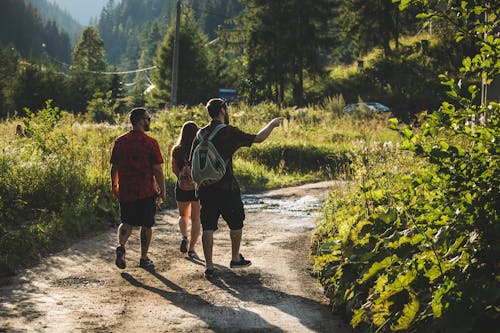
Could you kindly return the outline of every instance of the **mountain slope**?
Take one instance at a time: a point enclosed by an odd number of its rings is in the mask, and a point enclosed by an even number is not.
[[[89,25],[92,21],[98,17],[102,9],[109,0],[49,0],[53,3],[57,4],[62,9],[67,11],[82,25]],[[119,3],[119,0],[114,1]]]
[[[51,3],[47,0],[26,0],[27,3],[30,3],[38,9],[44,21],[52,20],[56,22],[59,27],[67,32],[70,38],[72,46],[75,43],[79,35],[82,30],[82,25],[78,22],[66,11],[60,8],[57,4]]]
[[[147,35],[158,26],[162,37],[171,22],[175,22],[176,0],[124,0],[120,1],[109,0],[99,16],[98,27],[99,31],[105,43],[107,58],[110,63],[127,68],[135,67],[143,49],[152,46],[142,44]],[[217,28],[224,24],[225,20],[239,13],[244,8],[238,0],[184,0],[181,8],[191,7],[198,23],[203,31],[212,39],[216,36]]]
[[[46,21],[44,22],[38,9],[29,3],[17,0],[2,0],[2,9],[0,12],[0,44],[15,48],[23,57],[42,57],[49,56],[62,61],[69,61],[71,51],[69,38],[66,32],[61,30],[53,20]]]

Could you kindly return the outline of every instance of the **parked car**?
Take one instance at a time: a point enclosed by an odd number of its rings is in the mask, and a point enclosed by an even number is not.
[[[344,112],[353,112],[360,111],[378,113],[388,112],[391,111],[391,108],[387,106],[377,102],[360,102],[362,103],[357,103],[346,105],[343,109]]]

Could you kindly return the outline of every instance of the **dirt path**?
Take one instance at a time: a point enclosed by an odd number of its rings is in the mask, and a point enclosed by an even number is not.
[[[46,259],[40,264],[8,280],[1,281],[0,294],[0,331],[17,332],[254,332],[350,332],[340,319],[332,315],[319,285],[310,275],[311,264],[308,260],[310,234],[314,224],[314,215],[297,206],[317,205],[332,186],[340,186],[339,183],[320,183],[268,192],[257,196],[246,196],[247,216],[241,252],[254,263],[251,267],[238,270],[229,270],[230,244],[227,226],[222,221],[214,239],[214,260],[216,264],[216,277],[210,282],[203,277],[204,263],[191,261],[178,252],[179,236],[176,211],[166,210],[158,214],[150,255],[155,262],[156,269],[152,273],[137,267],[139,243],[138,230],[134,231],[127,245],[127,270],[119,270],[114,265],[115,231],[111,230],[98,236],[78,243],[66,250]],[[202,256],[201,241],[197,251]]]

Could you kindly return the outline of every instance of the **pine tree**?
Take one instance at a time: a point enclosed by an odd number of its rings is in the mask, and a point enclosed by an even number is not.
[[[90,26],[85,28],[72,53],[72,76],[71,81],[72,85],[72,89],[75,95],[75,111],[82,112],[85,110],[87,102],[93,97],[95,93],[103,93],[109,90],[109,78],[99,73],[106,70],[107,66],[105,58],[104,43],[96,28]]]
[[[214,63],[213,58],[207,45],[208,41],[207,37],[202,33],[200,28],[194,19],[192,10],[190,8],[183,6],[180,30],[180,36],[178,80],[178,91],[177,100],[179,104],[183,104],[194,105],[205,102],[209,97],[214,95],[216,88],[214,84]],[[153,91],[152,96],[148,96],[148,102],[155,104],[171,102],[171,90],[172,68],[173,47],[175,32],[175,24],[172,24],[168,30],[163,40],[158,49],[154,64],[159,68],[153,74],[152,78],[156,87]]]
[[[297,105],[303,104],[303,83],[305,74],[319,71],[318,60],[320,51],[329,46],[332,36],[327,26],[331,17],[334,0],[290,0],[284,1],[260,0],[244,0],[247,10],[234,22],[238,25],[236,30],[244,44],[246,69],[248,78],[249,101],[256,102],[266,99],[272,100],[279,104],[284,103],[287,89],[292,89],[293,103]]]

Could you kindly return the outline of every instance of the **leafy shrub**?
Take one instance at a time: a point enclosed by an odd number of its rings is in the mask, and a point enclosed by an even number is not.
[[[27,137],[13,137],[0,153],[0,265],[3,273],[11,272],[17,267],[28,263],[74,239],[90,231],[102,229],[115,223],[115,208],[108,191],[109,149],[115,131],[111,131],[106,134],[102,131],[95,131],[89,139],[83,140],[82,132],[87,132],[86,128],[80,128],[81,132],[74,132],[78,127],[73,116],[53,107],[48,101],[45,108],[35,113],[27,110],[28,116],[23,119]],[[97,138],[95,132],[101,134]]]
[[[500,104],[493,102],[480,106],[473,104],[479,90],[474,84],[479,76],[496,77],[500,74],[498,62],[500,38],[493,37],[485,40],[480,40],[481,52],[472,58],[464,58],[460,84],[453,78],[442,76],[443,81],[450,89],[451,102],[443,102],[439,109],[426,117],[419,129],[413,129],[408,126],[399,127],[396,119],[391,120],[391,126],[399,131],[403,138],[401,146],[404,151],[386,156],[393,158],[391,164],[397,165],[407,151],[412,152],[413,171],[389,169],[379,161],[360,157],[358,170],[360,182],[358,189],[345,198],[328,198],[325,209],[325,221],[316,230],[312,249],[319,278],[336,310],[343,311],[359,331],[462,332],[492,331],[498,326],[500,291],[497,260],[500,254],[497,238],[500,232],[500,194],[500,167],[498,138],[500,134]],[[487,8],[464,1],[449,20],[468,18],[472,15],[483,15]],[[484,25],[477,21],[470,31],[459,30],[459,39],[466,32],[473,36],[480,31],[495,31],[499,22],[497,18]],[[490,61],[492,51],[497,61]],[[447,15],[441,11],[432,15]]]

